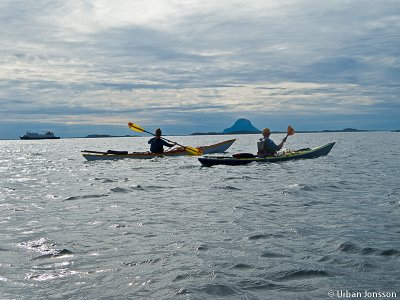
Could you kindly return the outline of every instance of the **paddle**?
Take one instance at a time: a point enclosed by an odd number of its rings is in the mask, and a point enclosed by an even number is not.
[[[152,133],[148,131],[138,125],[131,122],[128,122],[128,127],[133,130],[139,132],[145,132],[154,136],[156,135]],[[187,146],[184,146],[180,144],[176,143],[178,145],[184,148],[185,150],[193,155],[202,155],[202,153],[201,149],[196,148]],[[165,138],[161,137],[163,139],[169,142],[174,143],[176,142],[174,142]]]
[[[294,132],[294,128],[293,128],[289,125],[287,129],[287,134],[285,138],[284,139],[286,142],[287,137],[293,135],[294,135],[295,131]]]

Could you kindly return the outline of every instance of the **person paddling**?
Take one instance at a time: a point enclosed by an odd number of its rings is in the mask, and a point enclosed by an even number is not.
[[[161,138],[162,132],[160,128],[157,128],[155,131],[155,137],[151,138],[148,142],[149,145],[150,143],[150,152],[155,153],[162,153],[165,151],[164,150],[163,146],[172,147],[176,145],[176,143],[169,143],[163,139]]]
[[[268,156],[275,156],[279,150],[283,147],[283,145],[286,141],[288,136],[287,136],[282,140],[280,144],[277,145],[269,138],[271,133],[269,128],[264,128],[262,132],[263,136],[257,143],[258,151],[257,156],[263,157]]]

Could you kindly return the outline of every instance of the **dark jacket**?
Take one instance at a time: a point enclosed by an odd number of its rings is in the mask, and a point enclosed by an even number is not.
[[[153,137],[153,138],[148,141],[148,144],[150,144],[150,151],[153,153],[163,153],[164,151],[163,146],[171,147],[175,145],[171,144],[160,138]]]

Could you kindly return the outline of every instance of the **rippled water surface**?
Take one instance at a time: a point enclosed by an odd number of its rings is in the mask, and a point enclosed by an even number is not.
[[[270,164],[253,164],[246,166],[221,166],[202,168],[195,157],[159,158],[148,160],[134,160],[85,162],[80,150],[147,150],[147,138],[67,139],[49,141],[0,141],[0,299],[297,299],[328,299],[328,291],[371,291],[394,292],[400,297],[400,183],[400,133],[384,132],[363,133],[331,133],[297,134],[289,138],[286,146],[293,149],[318,146],[335,140],[336,144],[328,156],[316,159]],[[228,153],[255,152],[257,135],[240,135]],[[193,146],[205,145],[231,138],[231,136],[170,137],[181,143]],[[272,137],[278,142],[283,136],[276,134]]]

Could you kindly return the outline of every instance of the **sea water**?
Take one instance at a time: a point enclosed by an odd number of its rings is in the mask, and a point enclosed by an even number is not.
[[[285,147],[295,149],[317,146],[332,142],[337,143],[328,156],[307,160],[237,166],[201,167],[196,157],[157,158],[148,160],[131,160],[86,162],[80,150],[148,150],[147,138],[68,139],[35,141],[0,141],[0,299],[313,299],[348,298],[359,293],[366,299],[370,295],[382,295],[400,298],[400,132],[366,132],[362,133],[334,133],[296,134],[288,139]],[[225,155],[241,152],[255,152],[258,135],[236,135],[237,140]],[[225,136],[190,136],[169,138],[183,144],[193,146],[206,145],[232,138]],[[272,138],[279,143],[283,134],[273,134]]]

